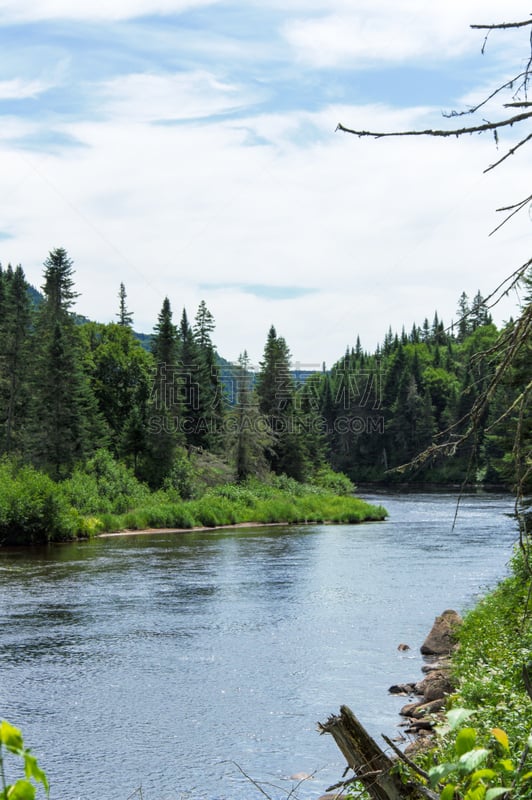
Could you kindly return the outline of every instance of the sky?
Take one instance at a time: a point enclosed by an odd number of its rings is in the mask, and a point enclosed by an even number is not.
[[[74,264],[78,312],[100,322],[117,321],[119,283],[124,283],[136,331],[151,332],[167,295],[177,324],[185,307],[191,320],[203,299],[216,320],[213,340],[221,356],[234,362],[244,350],[258,364],[271,324],[287,341],[295,366],[313,369],[332,365],[359,336],[363,348],[372,352],[388,330],[408,330],[437,313],[448,326],[455,319],[460,293],[487,295],[529,257],[530,216],[526,210],[492,236],[488,234],[503,219],[496,209],[522,200],[530,192],[526,178],[532,159],[525,147],[492,172],[482,172],[528,131],[501,131],[498,146],[491,135],[444,139],[417,138],[363,139],[335,130],[338,123],[356,129],[395,130],[454,127],[474,120],[444,118],[441,112],[468,108],[521,70],[529,54],[529,30],[493,32],[482,55],[483,33],[468,26],[527,19],[532,9],[523,1],[451,0],[439,4],[416,0],[77,0],[0,0],[0,263],[21,264],[29,282],[40,288],[44,261],[52,249],[65,247]],[[498,325],[517,311],[515,293],[492,311]],[[490,103],[476,121],[500,119],[501,108]]]

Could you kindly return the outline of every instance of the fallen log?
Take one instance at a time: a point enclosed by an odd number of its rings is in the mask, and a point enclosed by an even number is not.
[[[355,776],[352,780],[359,781],[373,800],[437,800],[438,796],[422,784],[414,781],[404,783],[400,776],[393,769],[396,763],[380,747],[374,739],[370,736],[351,710],[342,704],[339,715],[333,715],[324,723],[318,723],[318,732],[331,734]],[[396,756],[401,757],[400,752],[396,750]]]

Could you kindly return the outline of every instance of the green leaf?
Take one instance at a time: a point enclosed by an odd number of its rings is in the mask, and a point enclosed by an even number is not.
[[[496,727],[491,730],[492,734],[500,745],[507,751],[509,750],[509,740],[507,734],[501,729]]]
[[[440,795],[440,800],[453,800],[455,792],[455,785],[448,783],[443,789]]]
[[[463,754],[459,759],[460,769],[463,772],[472,772],[478,768],[489,755],[489,750],[482,748],[477,748]]]
[[[495,798],[507,793],[510,789],[503,787],[494,787],[487,790],[485,800],[495,800]]]
[[[497,773],[493,769],[485,768],[475,771],[471,776],[471,782],[475,782],[481,780],[491,780],[496,777]]]
[[[435,766],[431,768],[428,773],[430,785],[434,788],[439,782],[449,774],[456,770],[460,766],[456,763],[446,762]]]
[[[532,771],[530,771],[528,772],[522,776],[521,777],[521,781],[525,781],[530,779],[531,777],[532,779]]]
[[[20,753],[23,748],[23,739],[21,731],[5,720],[0,721],[0,742],[6,746],[11,752]]]
[[[475,728],[464,728],[458,732],[455,744],[456,755],[459,757],[472,750],[475,745],[477,736]]]
[[[21,779],[9,788],[7,794],[8,800],[35,800],[35,786],[25,779]]]
[[[486,787],[482,784],[480,784],[475,787],[468,790],[464,796],[464,800],[484,800],[486,792]]]
[[[454,709],[451,709],[446,715],[449,725],[450,730],[453,731],[472,715],[475,713],[473,710],[462,708],[458,708]]]
[[[514,765],[511,759],[503,759],[498,762],[503,769],[508,772],[513,772],[514,770]]]
[[[35,781],[42,783],[47,793],[49,790],[49,786],[46,774],[39,766],[36,758],[27,750],[24,755],[25,765],[25,772],[26,778],[34,778]]]

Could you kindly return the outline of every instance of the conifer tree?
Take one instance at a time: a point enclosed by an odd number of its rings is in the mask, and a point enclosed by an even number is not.
[[[9,266],[3,280],[0,276],[1,289],[2,321],[0,332],[0,418],[3,429],[1,448],[10,451],[21,448],[23,427],[28,413],[28,354],[31,319],[31,305],[28,293],[28,286],[20,264],[13,272]]]
[[[35,463],[46,469],[55,477],[63,477],[69,474],[76,463],[87,457],[106,441],[106,428],[100,415],[87,376],[84,372],[79,333],[70,310],[77,296],[73,289],[74,284],[72,262],[64,249],[58,248],[50,253],[44,264],[44,300],[38,311],[34,341],[33,405],[31,441],[30,445]]]
[[[245,350],[239,357],[235,378],[237,389],[234,405],[230,413],[229,438],[229,449],[232,453],[235,465],[235,474],[238,482],[242,482],[251,476],[263,476],[268,470],[268,460],[267,455],[273,446],[274,438],[266,418],[260,413],[257,396],[253,389],[252,383],[253,377],[251,372],[248,354]]]
[[[119,311],[117,314],[118,320],[118,324],[122,326],[131,327],[133,323],[133,317],[132,313],[128,311],[126,300],[127,300],[127,296],[124,284],[120,282],[119,297]]]
[[[153,382],[148,411],[148,423],[146,452],[139,465],[140,475],[153,487],[160,487],[172,469],[178,446],[183,442],[182,421],[181,379],[179,366],[177,329],[173,322],[173,315],[169,299],[165,296],[151,343],[151,350],[156,362],[153,377]],[[130,441],[133,432],[129,431]]]
[[[216,449],[220,446],[223,421],[223,396],[219,366],[217,362],[216,351],[211,336],[215,326],[214,318],[202,299],[198,308],[193,329],[193,335],[197,350],[198,369],[197,374],[200,412],[203,417],[204,422],[198,425],[198,440],[199,446]]]

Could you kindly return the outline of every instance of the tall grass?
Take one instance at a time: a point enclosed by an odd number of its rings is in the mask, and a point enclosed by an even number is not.
[[[76,470],[71,478],[58,484],[44,474],[30,467],[20,467],[6,460],[0,463],[0,543],[29,544],[54,540],[89,537],[102,532],[159,528],[182,528],[231,526],[239,523],[354,522],[385,519],[386,513],[382,507],[374,507],[346,493],[339,495],[322,486],[301,484],[285,476],[271,476],[269,481],[250,480],[244,485],[227,484],[207,489],[200,498],[180,499],[174,487],[151,492],[123,465],[114,461],[107,451],[99,451],[83,469]],[[347,488],[345,481],[340,481],[339,487]],[[326,484],[330,483],[330,476],[326,476]]]

